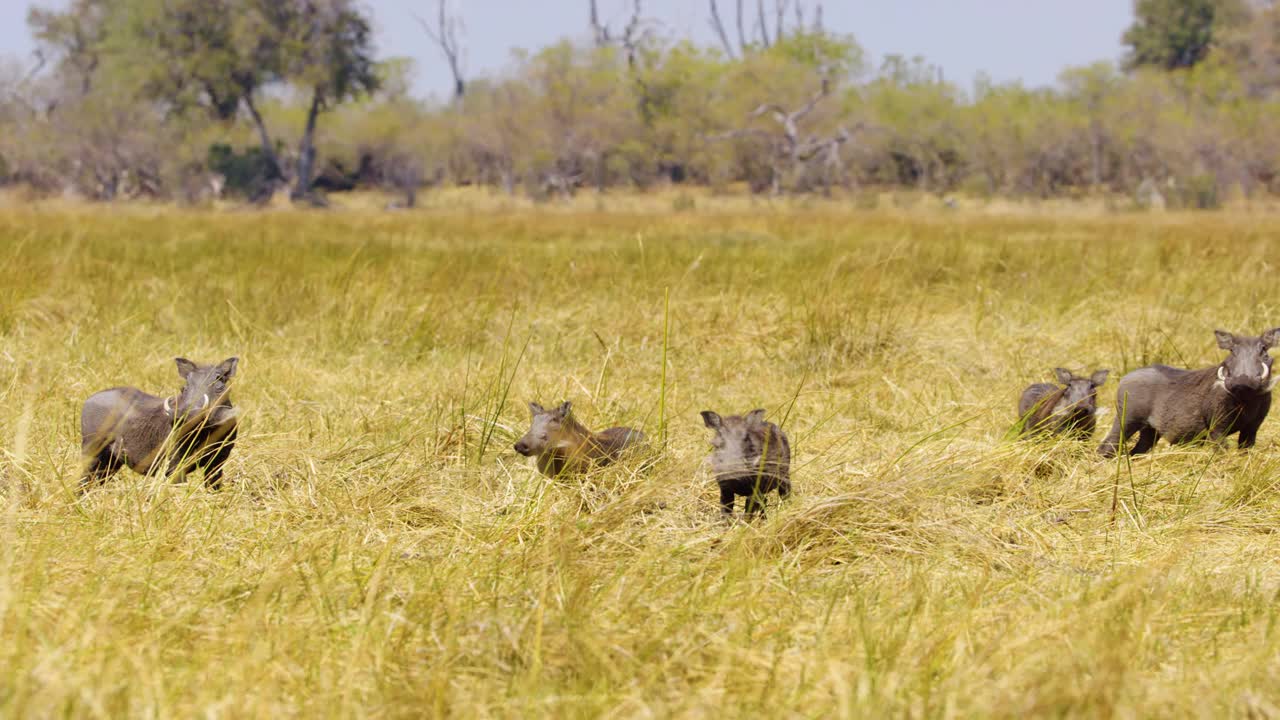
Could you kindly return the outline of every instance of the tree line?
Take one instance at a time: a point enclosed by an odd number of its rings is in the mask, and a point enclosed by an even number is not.
[[[884,189],[1024,198],[1124,193],[1145,202],[1211,208],[1228,193],[1274,193],[1280,159],[1280,6],[1257,0],[1137,0],[1122,62],[1065,68],[1054,86],[1038,88],[980,78],[965,88],[922,58],[890,55],[872,63],[854,37],[825,27],[821,4],[801,0],[707,1],[705,15],[717,44],[708,47],[669,35],[633,0],[623,21],[607,24],[595,0],[584,1],[582,39],[517,54],[512,69],[497,76],[467,77],[461,61],[467,39],[448,0],[423,3],[422,35],[454,77],[452,96],[440,102],[413,97],[409,60],[374,56],[371,16],[356,0],[73,0],[64,10],[32,9],[27,22],[39,48],[32,63],[0,68],[0,182],[101,200],[148,195],[194,202],[220,195],[261,202],[286,189],[295,202],[323,203],[326,192],[357,188],[392,189],[411,205],[420,189],[443,185],[475,185],[547,199],[579,192],[688,184],[761,193],[845,193]]]

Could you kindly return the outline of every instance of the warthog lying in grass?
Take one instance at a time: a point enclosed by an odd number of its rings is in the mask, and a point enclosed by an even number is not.
[[[764,495],[775,490],[785,499],[791,492],[790,473],[791,450],[787,437],[776,424],[764,420],[765,409],[756,409],[744,416],[722,417],[713,411],[702,411],[701,415],[707,427],[715,430],[716,434],[712,440],[711,467],[719,486],[722,512],[727,516],[732,514],[736,496],[746,497],[744,512],[749,515],[764,511]]]
[[[527,457],[535,457],[538,470],[550,477],[582,472],[594,466],[603,466],[618,460],[623,453],[643,444],[646,438],[642,432],[626,427],[614,427],[598,432],[592,432],[575,420],[571,414],[572,404],[567,401],[552,410],[547,410],[537,403],[529,403],[532,419],[530,430],[514,445],[515,451]]]
[[[179,373],[186,381],[178,396],[161,398],[132,387],[117,387],[95,393],[85,401],[81,415],[83,474],[81,482],[82,489],[95,482],[103,482],[125,465],[142,475],[164,466],[166,475],[184,474],[195,468],[203,469],[205,483],[212,488],[220,487],[223,465],[233,449],[237,430],[237,412],[230,403],[229,384],[239,360],[233,357],[215,366],[201,366],[183,358],[175,358]]]
[[[1238,447],[1247,449],[1255,444],[1257,433],[1269,410],[1272,390],[1276,383],[1271,371],[1272,359],[1267,351],[1280,337],[1280,328],[1275,328],[1258,337],[1238,336],[1223,330],[1214,331],[1219,347],[1231,353],[1221,364],[1203,369],[1191,370],[1155,365],[1130,372],[1121,379],[1118,390],[1115,423],[1098,450],[1104,456],[1113,457],[1134,432],[1140,437],[1130,454],[1148,452],[1162,436],[1175,445],[1205,438],[1218,442],[1238,432]]]

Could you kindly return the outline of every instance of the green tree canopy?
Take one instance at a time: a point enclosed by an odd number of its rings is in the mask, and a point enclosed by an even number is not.
[[[96,74],[109,74],[116,83],[135,88],[139,99],[159,103],[178,115],[199,107],[215,120],[228,121],[246,110],[256,127],[272,180],[282,176],[277,149],[258,107],[263,90],[272,85],[288,85],[311,97],[294,172],[294,197],[306,194],[313,173],[315,128],[319,114],[378,86],[371,20],[352,0],[77,0],[64,10],[32,9],[27,19],[39,41],[56,52],[63,69],[80,77],[87,92]]]
[[[1207,56],[1214,42],[1216,33],[1247,10],[1238,0],[1136,0],[1134,6],[1135,22],[1124,34],[1122,40],[1130,48],[1125,65],[1130,69],[1147,66],[1170,70],[1193,67]]]

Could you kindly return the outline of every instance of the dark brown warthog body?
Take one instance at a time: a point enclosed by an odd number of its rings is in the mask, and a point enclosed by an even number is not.
[[[537,468],[546,476],[553,477],[583,472],[594,466],[603,466],[618,460],[624,453],[644,443],[646,438],[642,432],[626,427],[613,427],[594,434],[571,416],[571,403],[567,401],[556,408],[547,410],[537,403],[529,403],[532,419],[530,430],[513,446],[517,452],[527,457],[536,457]]]
[[[118,387],[95,393],[84,404],[81,417],[83,473],[81,486],[105,481],[125,465],[142,475],[164,466],[166,475],[180,475],[197,468],[203,469],[206,484],[214,488],[220,487],[223,466],[234,445],[238,425],[237,412],[230,402],[228,384],[235,371],[238,358],[231,358],[216,366],[199,366],[179,357],[176,362],[180,373],[187,383],[177,397],[161,398],[131,387]]]
[[[1018,408],[1023,434],[1042,433],[1056,435],[1068,435],[1083,438],[1092,437],[1096,424],[1096,391],[1106,380],[1109,371],[1100,369],[1087,378],[1075,376],[1070,371],[1057,367],[1055,373],[1062,386],[1045,383],[1032,384],[1022,394]]]
[[[1197,370],[1189,370],[1156,365],[1132,371],[1121,379],[1117,393],[1116,419],[1111,430],[1098,450],[1103,456],[1113,457],[1133,433],[1139,433],[1139,439],[1130,454],[1147,453],[1162,436],[1176,445],[1202,439],[1220,441],[1238,432],[1238,446],[1245,449],[1255,444],[1257,433],[1269,410],[1275,380],[1271,372],[1272,360],[1267,351],[1280,336],[1279,327],[1259,337],[1236,336],[1221,330],[1215,331],[1219,346],[1231,353],[1221,365]]]
[[[713,411],[703,411],[701,415],[706,426],[716,431],[710,460],[713,473],[719,486],[722,512],[727,516],[732,514],[735,497],[746,497],[744,511],[749,515],[763,511],[767,493],[777,490],[781,498],[787,498],[791,492],[790,471],[791,450],[787,437],[776,424],[764,421],[764,409],[756,409],[744,416],[722,417]]]

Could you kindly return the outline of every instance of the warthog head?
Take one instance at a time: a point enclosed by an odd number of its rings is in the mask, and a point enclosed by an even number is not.
[[[170,416],[185,419],[196,418],[217,408],[229,405],[230,380],[234,376],[238,361],[238,357],[231,357],[219,364],[211,366],[202,366],[184,358],[175,358],[179,374],[185,381],[185,385],[175,399],[165,398],[165,410]]]
[[[1230,352],[1217,371],[1218,384],[1231,393],[1244,392],[1261,393],[1270,391],[1278,381],[1271,375],[1272,359],[1268,351],[1280,338],[1280,328],[1272,328],[1259,337],[1239,336],[1223,330],[1214,330],[1219,347]]]
[[[723,417],[713,411],[702,411],[701,415],[706,426],[716,432],[711,441],[712,449],[710,459],[713,473],[718,478],[728,478],[753,475],[761,470],[761,455],[766,452],[767,426],[764,420],[765,409],[756,409],[743,416],[736,415]],[[778,452],[775,447],[772,452]]]
[[[531,427],[521,439],[515,443],[514,448],[516,452],[527,457],[539,455],[557,442],[565,421],[568,417],[572,407],[570,401],[566,401],[558,407],[548,410],[535,402],[528,403],[531,413]]]
[[[1065,391],[1061,399],[1062,403],[1069,409],[1085,410],[1092,414],[1097,408],[1096,390],[1104,384],[1110,372],[1105,369],[1097,370],[1089,377],[1080,377],[1063,368],[1055,368],[1055,374],[1059,382],[1065,386]]]

